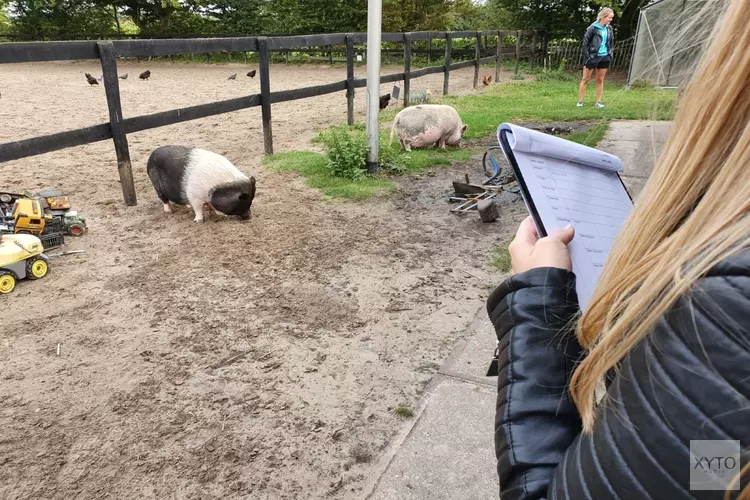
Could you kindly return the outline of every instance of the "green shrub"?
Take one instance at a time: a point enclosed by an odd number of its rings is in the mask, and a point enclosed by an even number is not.
[[[313,142],[322,142],[327,148],[328,168],[334,176],[355,180],[362,180],[366,175],[367,143],[365,126],[361,123],[356,123],[350,127],[345,125],[335,126],[321,133]],[[379,170],[396,173],[403,173],[408,170],[409,156],[402,152],[398,144],[394,141],[395,146],[389,143],[389,135],[381,130],[378,160]]]
[[[366,164],[367,150],[365,138],[361,133],[350,133],[347,126],[332,127],[321,135],[321,139],[327,147],[328,168],[334,176],[355,180],[359,180],[365,178],[365,172],[364,168]]]

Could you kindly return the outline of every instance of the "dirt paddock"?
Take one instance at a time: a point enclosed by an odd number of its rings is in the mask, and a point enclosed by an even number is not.
[[[90,232],[80,239],[68,238],[67,249],[84,249],[86,254],[54,258],[49,276],[40,282],[20,282],[15,292],[0,299],[0,499],[229,499],[356,498],[393,435],[406,424],[388,409],[394,405],[416,406],[427,382],[454,346],[500,276],[487,265],[490,247],[506,241],[524,213],[519,203],[508,205],[498,223],[482,225],[477,217],[449,214],[450,180],[482,176],[479,160],[398,180],[399,192],[363,203],[330,202],[295,175],[262,170],[262,133],[259,107],[129,135],[138,206],[124,207],[111,140],[0,164],[0,191],[60,187],[88,219]],[[0,65],[0,143],[105,122],[108,116],[103,87],[89,87],[82,73],[102,74],[97,62]],[[215,217],[198,226],[187,208],[164,214],[145,173],[145,162],[152,149],[166,143],[193,145],[219,152],[259,180],[253,220],[243,222]],[[123,114],[127,117],[257,93],[260,81],[246,77],[247,66],[121,62]],[[345,93],[273,105],[274,150],[312,149],[309,139],[326,126],[346,120]],[[314,85],[345,78],[345,68],[274,65],[271,73],[272,91]],[[471,93],[472,68],[451,73],[452,93]],[[414,80],[412,88],[441,91],[442,74]],[[362,119],[365,90],[357,91],[357,113]],[[152,69],[151,81],[138,81],[139,71]]]

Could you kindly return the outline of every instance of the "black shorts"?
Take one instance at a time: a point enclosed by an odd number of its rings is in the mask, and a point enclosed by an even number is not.
[[[611,60],[610,56],[596,56],[598,57],[593,57],[589,59],[585,62],[585,67],[588,69],[606,69],[610,68]]]

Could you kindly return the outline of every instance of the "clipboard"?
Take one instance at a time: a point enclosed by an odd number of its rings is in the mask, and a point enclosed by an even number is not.
[[[517,180],[522,198],[533,221],[538,237],[543,238],[567,224],[572,224],[576,230],[576,235],[569,245],[573,270],[577,278],[577,290],[580,307],[585,310],[596,286],[609,253],[633,208],[633,200],[620,175],[624,168],[619,158],[606,152],[547,134],[504,122],[499,126],[497,136],[500,147]]]
[[[510,132],[509,130],[500,130],[498,134],[499,142],[506,160],[510,166],[519,185],[520,191],[525,205],[535,225],[539,238],[549,236],[532,198],[507,137]],[[622,179],[618,172],[617,176],[632,203],[633,199]]]

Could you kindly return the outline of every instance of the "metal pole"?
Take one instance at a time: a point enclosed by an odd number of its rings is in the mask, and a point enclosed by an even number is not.
[[[629,67],[627,81],[626,85],[629,87],[631,83],[633,75],[632,73],[633,69],[633,65],[636,55],[637,41],[638,43],[641,18],[643,14],[643,9],[640,9],[638,18],[637,23],[636,33],[631,54],[631,58],[629,63]]]
[[[374,175],[378,170],[379,136],[379,103],[381,48],[382,14],[382,0],[368,0],[367,72],[367,101],[366,130],[368,150],[367,159],[367,170]]]

